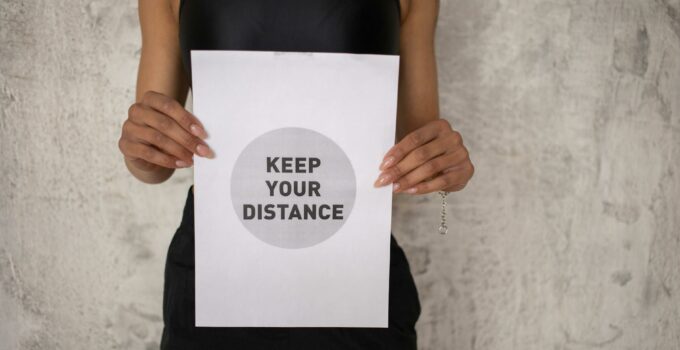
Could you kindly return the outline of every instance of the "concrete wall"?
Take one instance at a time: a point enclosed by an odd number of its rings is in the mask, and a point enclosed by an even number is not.
[[[450,234],[438,235],[439,203],[436,195],[397,197],[394,207],[394,232],[410,258],[424,308],[418,326],[421,349],[625,349],[680,349],[680,0],[567,1],[442,0],[437,40],[442,111],[463,134],[478,171],[467,189],[449,197]],[[140,184],[126,173],[116,144],[128,105],[132,101],[140,41],[135,1],[35,0],[18,2],[0,1],[0,326],[0,349],[156,349],[160,338],[163,267],[167,246],[178,223],[192,172],[182,171],[160,187]]]

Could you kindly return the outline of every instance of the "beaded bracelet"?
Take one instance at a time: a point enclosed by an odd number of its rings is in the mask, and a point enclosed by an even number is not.
[[[446,224],[446,204],[447,206],[446,197],[449,192],[445,191],[440,191],[437,193],[439,193],[442,199],[441,220],[440,226],[439,229],[439,233],[443,235],[447,233],[448,232],[448,228]]]

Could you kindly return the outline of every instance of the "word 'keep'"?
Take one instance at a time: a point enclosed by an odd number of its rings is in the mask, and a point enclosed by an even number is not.
[[[315,168],[318,168],[321,164],[321,159],[314,157],[267,157],[267,173],[313,173]]]

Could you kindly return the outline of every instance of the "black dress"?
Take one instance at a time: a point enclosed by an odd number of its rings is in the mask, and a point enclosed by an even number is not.
[[[190,49],[340,52],[399,55],[400,6],[397,0],[181,0],[179,37],[184,67],[191,81]],[[405,255],[395,238],[391,235],[388,328],[213,328],[195,327],[194,231],[193,185],[188,190],[181,223],[176,231],[169,246],[166,264],[163,303],[164,329],[161,342],[161,350],[180,349],[186,350],[203,349],[211,350],[232,349],[350,349],[389,350],[416,349],[415,325],[421,311],[418,293]]]

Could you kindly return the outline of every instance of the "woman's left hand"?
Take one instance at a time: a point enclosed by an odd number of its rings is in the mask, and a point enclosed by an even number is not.
[[[460,133],[452,129],[449,122],[444,119],[437,119],[410,133],[394,146],[386,153],[380,166],[381,173],[375,183],[374,187],[380,187],[393,183],[393,191],[414,194],[423,194],[438,191],[446,191],[451,192],[463,189],[474,173],[474,167],[469,157],[468,151],[464,145]]]

